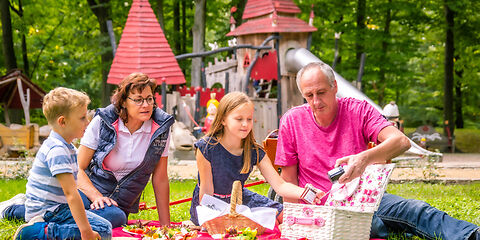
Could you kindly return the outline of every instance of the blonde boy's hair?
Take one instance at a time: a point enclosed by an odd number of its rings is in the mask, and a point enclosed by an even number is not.
[[[70,113],[76,108],[83,106],[87,106],[90,102],[90,98],[83,92],[72,89],[61,87],[57,87],[44,96],[43,101],[43,112],[49,124],[54,124],[59,117],[68,115]]]

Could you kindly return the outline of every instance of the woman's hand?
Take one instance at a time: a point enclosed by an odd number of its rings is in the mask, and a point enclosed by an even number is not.
[[[318,189],[316,189],[317,191],[316,196],[314,202],[314,204],[319,205],[321,204],[322,198],[326,196],[326,193]]]
[[[109,206],[113,205],[118,207],[118,205],[116,201],[108,197],[101,196],[103,197],[99,197],[93,200],[90,206],[92,210],[93,209],[97,209],[95,210],[102,209],[106,206],[104,205],[107,204]]]

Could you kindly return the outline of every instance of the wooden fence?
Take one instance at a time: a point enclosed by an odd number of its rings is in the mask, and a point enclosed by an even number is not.
[[[257,98],[253,98],[252,100],[255,106],[254,121],[254,125],[253,129],[257,143],[261,144],[267,135],[272,131],[278,128],[277,109],[277,99]]]
[[[253,129],[255,136],[257,142],[261,143],[266,136],[273,130],[278,129],[277,110],[277,99],[253,98],[252,100],[255,106],[254,121],[254,125]],[[193,117],[195,113],[195,97],[187,95],[182,97],[178,92],[174,92],[171,94],[167,94],[167,113],[174,114],[172,109],[176,108],[176,119],[179,121],[184,123],[188,128],[192,129],[196,126],[190,118],[189,114]],[[202,120],[205,116],[201,114]],[[199,121],[200,126],[202,121]]]

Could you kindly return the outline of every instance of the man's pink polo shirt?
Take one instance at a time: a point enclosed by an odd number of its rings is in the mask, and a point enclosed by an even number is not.
[[[314,118],[313,113],[308,104],[295,107],[286,112],[280,121],[279,136],[277,147],[275,164],[282,166],[298,165],[298,176],[299,186],[303,187],[309,182],[326,193],[332,185],[327,176],[327,172],[333,168],[337,159],[342,157],[359,153],[367,149],[367,144],[371,141],[377,143],[377,137],[379,132],[384,128],[391,125],[375,108],[365,101],[358,100],[353,98],[337,98],[338,106],[338,112],[334,120],[328,127],[322,127],[317,124]]]

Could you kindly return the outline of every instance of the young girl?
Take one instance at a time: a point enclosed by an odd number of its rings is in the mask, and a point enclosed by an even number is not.
[[[300,199],[305,189],[286,182],[281,178],[273,167],[270,160],[261,147],[255,142],[254,135],[252,131],[253,123],[254,106],[246,94],[239,92],[233,92],[224,96],[219,104],[217,114],[207,135],[195,143],[197,165],[199,173],[198,185],[194,189],[192,202],[190,210],[191,220],[194,224],[199,225],[196,208],[199,204],[204,194],[212,195],[228,203],[230,202],[230,196],[233,182],[240,179],[242,187],[256,164],[264,177],[278,194],[287,198]],[[256,207],[270,207],[278,209],[277,220],[281,223],[283,206],[279,203],[244,188],[242,197],[243,204],[251,208]],[[319,191],[315,200],[319,202],[322,195]]]

